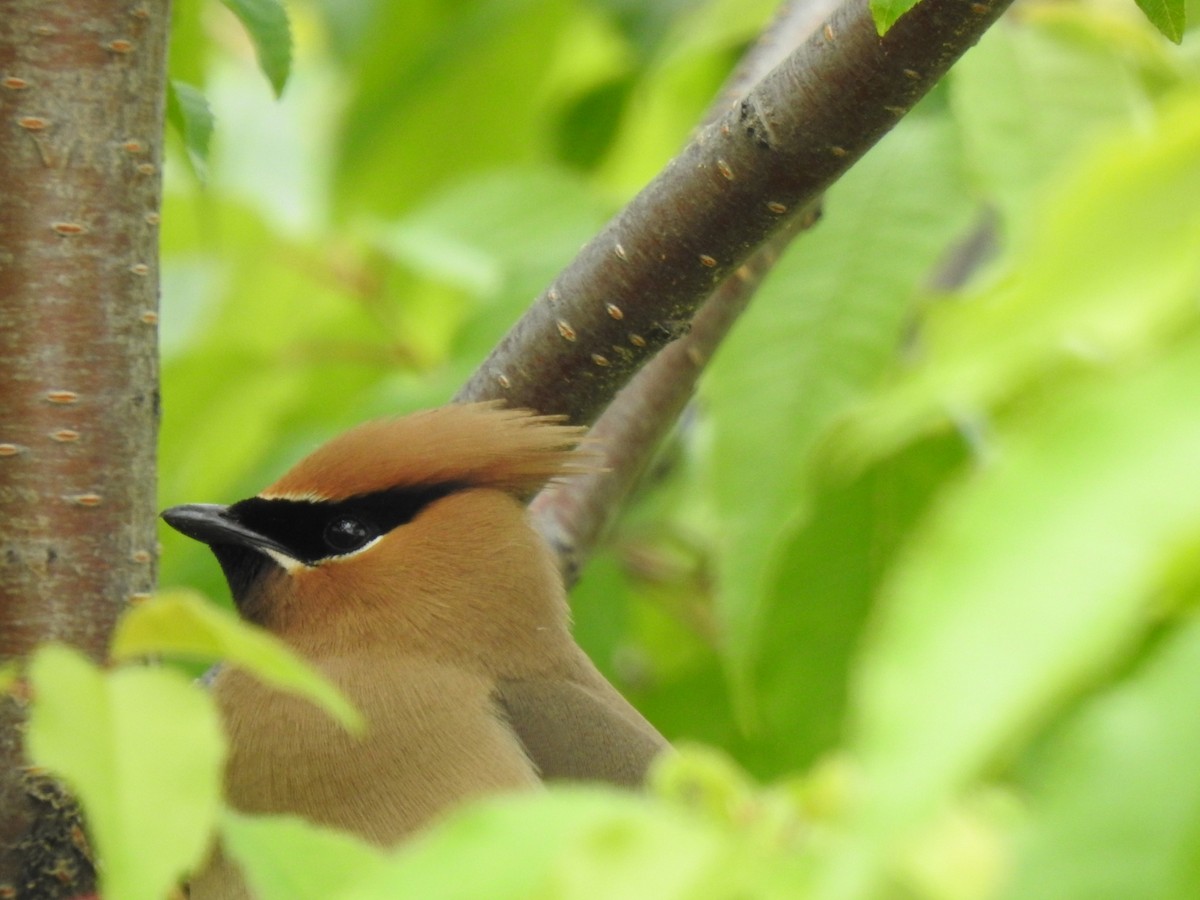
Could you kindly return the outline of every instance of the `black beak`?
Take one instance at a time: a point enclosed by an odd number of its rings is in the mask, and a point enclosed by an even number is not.
[[[229,515],[229,507],[216,504],[190,504],[168,508],[161,513],[161,517],[172,527],[183,534],[210,546],[231,545],[261,550],[272,550],[291,558],[294,553],[277,541],[246,527]]]

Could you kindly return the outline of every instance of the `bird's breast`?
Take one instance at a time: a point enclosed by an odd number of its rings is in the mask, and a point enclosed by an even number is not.
[[[391,845],[448,810],[480,795],[536,787],[541,783],[519,742],[496,713],[492,682],[476,673],[432,662],[391,662],[375,667],[365,667],[360,659],[319,660],[318,666],[357,705],[367,721],[367,732],[361,737],[352,736],[312,703],[274,690],[237,671],[224,672],[215,686],[231,743],[225,784],[231,804],[246,812],[296,814],[320,824],[350,831],[379,845]]]

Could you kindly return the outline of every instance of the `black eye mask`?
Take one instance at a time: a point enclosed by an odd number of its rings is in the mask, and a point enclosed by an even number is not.
[[[312,565],[326,559],[352,553],[389,531],[412,521],[429,504],[461,489],[460,484],[438,484],[405,487],[356,496],[337,502],[279,499],[251,498],[235,504],[228,509],[229,518],[285,548],[288,554],[302,563]]]

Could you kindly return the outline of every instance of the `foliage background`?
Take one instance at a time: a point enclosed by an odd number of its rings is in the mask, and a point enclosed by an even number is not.
[[[389,887],[421,885],[422,896],[454,896],[436,862],[453,851],[455,877],[512,878],[513,894],[584,895],[628,877],[633,896],[793,895],[803,887],[817,896],[1185,897],[1200,879],[1200,729],[1193,714],[1199,678],[1200,437],[1195,420],[1200,262],[1200,65],[1194,38],[1172,47],[1126,2],[1023,2],[828,196],[824,221],[787,255],[712,366],[695,407],[573,595],[577,637],[599,666],[673,740],[721,747],[741,769],[697,752],[660,776],[661,806],[572,794],[481,811],[466,830],[439,832]],[[210,158],[192,161],[178,142],[167,169],[163,222],[161,505],[249,497],[319,441],[362,419],[443,403],[532,298],[610,214],[672,156],[775,4],[756,0],[418,0],[293,3],[296,69],[277,102],[238,23],[222,6],[181,0],[172,50],[172,76],[201,87],[217,119]],[[218,569],[205,549],[164,530],[161,581],[227,601]],[[253,823],[227,819],[226,837],[267,857]],[[755,789],[740,770],[777,787]]]

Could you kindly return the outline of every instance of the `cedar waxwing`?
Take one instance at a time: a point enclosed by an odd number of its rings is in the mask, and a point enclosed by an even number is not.
[[[452,406],[360,426],[321,446],[258,496],[234,504],[173,506],[161,515],[172,527],[212,547],[242,616],[276,634],[338,686],[365,715],[368,732],[354,738],[320,709],[231,668],[223,668],[212,683],[230,743],[225,786],[230,804],[246,813],[293,813],[387,847],[469,798],[501,791],[536,788],[545,779],[587,780],[639,785],[652,758],[667,745],[662,737],[601,675],[571,637],[564,585],[550,550],[529,523],[523,502],[552,478],[583,468],[573,451],[582,430],[528,412],[477,404]],[[217,854],[191,884],[195,900],[249,896],[238,872]]]

